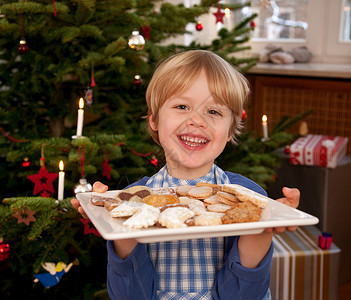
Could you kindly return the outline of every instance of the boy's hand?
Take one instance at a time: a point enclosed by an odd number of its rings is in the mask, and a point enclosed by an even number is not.
[[[285,197],[276,200],[291,207],[296,208],[298,207],[299,203],[300,196],[300,192],[298,189],[294,188],[290,188],[284,187],[282,191]],[[272,232],[278,234],[283,232],[286,230],[291,231],[295,231],[297,228],[297,226],[287,226],[289,227],[284,227],[268,228],[264,231],[268,232]]]
[[[108,190],[108,186],[98,181],[93,184],[93,192],[103,193],[107,191]],[[72,200],[71,198],[71,203],[74,208],[86,219],[88,219],[88,217],[81,206],[78,200],[74,198]]]

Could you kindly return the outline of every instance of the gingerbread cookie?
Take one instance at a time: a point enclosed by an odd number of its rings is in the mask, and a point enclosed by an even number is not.
[[[262,212],[260,208],[256,205],[250,202],[239,202],[241,203],[236,203],[232,208],[226,211],[224,216],[222,218],[222,223],[225,224],[238,223],[251,222],[255,222],[260,220]]]
[[[142,199],[152,194],[152,190],[149,188],[145,186],[134,186],[132,187],[131,187],[121,191],[120,193],[116,195],[116,198],[124,201],[128,201],[134,196],[136,196]]]

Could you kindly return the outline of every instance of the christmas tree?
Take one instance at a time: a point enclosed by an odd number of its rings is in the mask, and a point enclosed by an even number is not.
[[[187,24],[193,24],[199,32],[206,26],[217,26],[224,22],[224,7],[236,12],[251,3],[229,5],[213,0],[200,1],[198,5],[187,7],[181,4],[175,5],[164,1],[146,0],[92,1],[87,0],[37,1],[6,1],[1,1],[0,24],[0,145],[0,178],[6,186],[1,190],[0,195],[3,200],[0,206],[0,259],[1,293],[9,299],[25,295],[37,298],[106,298],[105,281],[105,243],[91,225],[80,217],[70,204],[74,189],[80,179],[85,177],[91,182],[102,180],[115,189],[122,188],[142,176],[152,174],[163,162],[162,152],[145,133],[145,89],[155,67],[160,60],[178,51],[190,49],[205,49],[214,51],[244,72],[257,62],[257,58],[238,58],[236,53],[249,48],[247,44],[253,27],[251,23],[255,16],[245,17],[232,28],[221,27],[216,38],[206,46],[196,39],[188,45],[169,43],[170,38],[188,33]],[[64,200],[56,201],[58,164],[61,159],[64,163],[65,179]],[[81,97],[85,100],[82,137],[78,134],[77,119],[78,101]],[[212,17],[212,23],[201,24],[198,19],[206,14]],[[80,138],[71,138],[77,134]]]

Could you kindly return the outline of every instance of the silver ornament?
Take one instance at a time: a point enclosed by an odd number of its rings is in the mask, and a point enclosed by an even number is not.
[[[79,193],[90,192],[92,191],[92,185],[90,183],[89,184],[85,178],[81,178],[79,181],[79,184],[74,187],[74,192],[75,194]]]
[[[135,31],[137,30],[133,31],[131,36],[129,37],[128,42],[129,47],[134,50],[139,51],[143,49],[145,44],[145,40],[143,36],[139,34],[139,31]]]

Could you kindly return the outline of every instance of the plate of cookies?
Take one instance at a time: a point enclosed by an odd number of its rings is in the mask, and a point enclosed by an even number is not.
[[[134,238],[142,243],[198,238],[241,235],[261,233],[265,228],[291,226],[313,225],[318,223],[318,218],[264,196],[242,186],[234,184],[221,185],[205,183],[199,183],[195,186],[184,185],[173,187],[155,189],[142,186],[134,186],[124,190],[113,190],[102,193],[78,193],[76,197],[84,210],[96,228],[104,239],[111,240]]]

